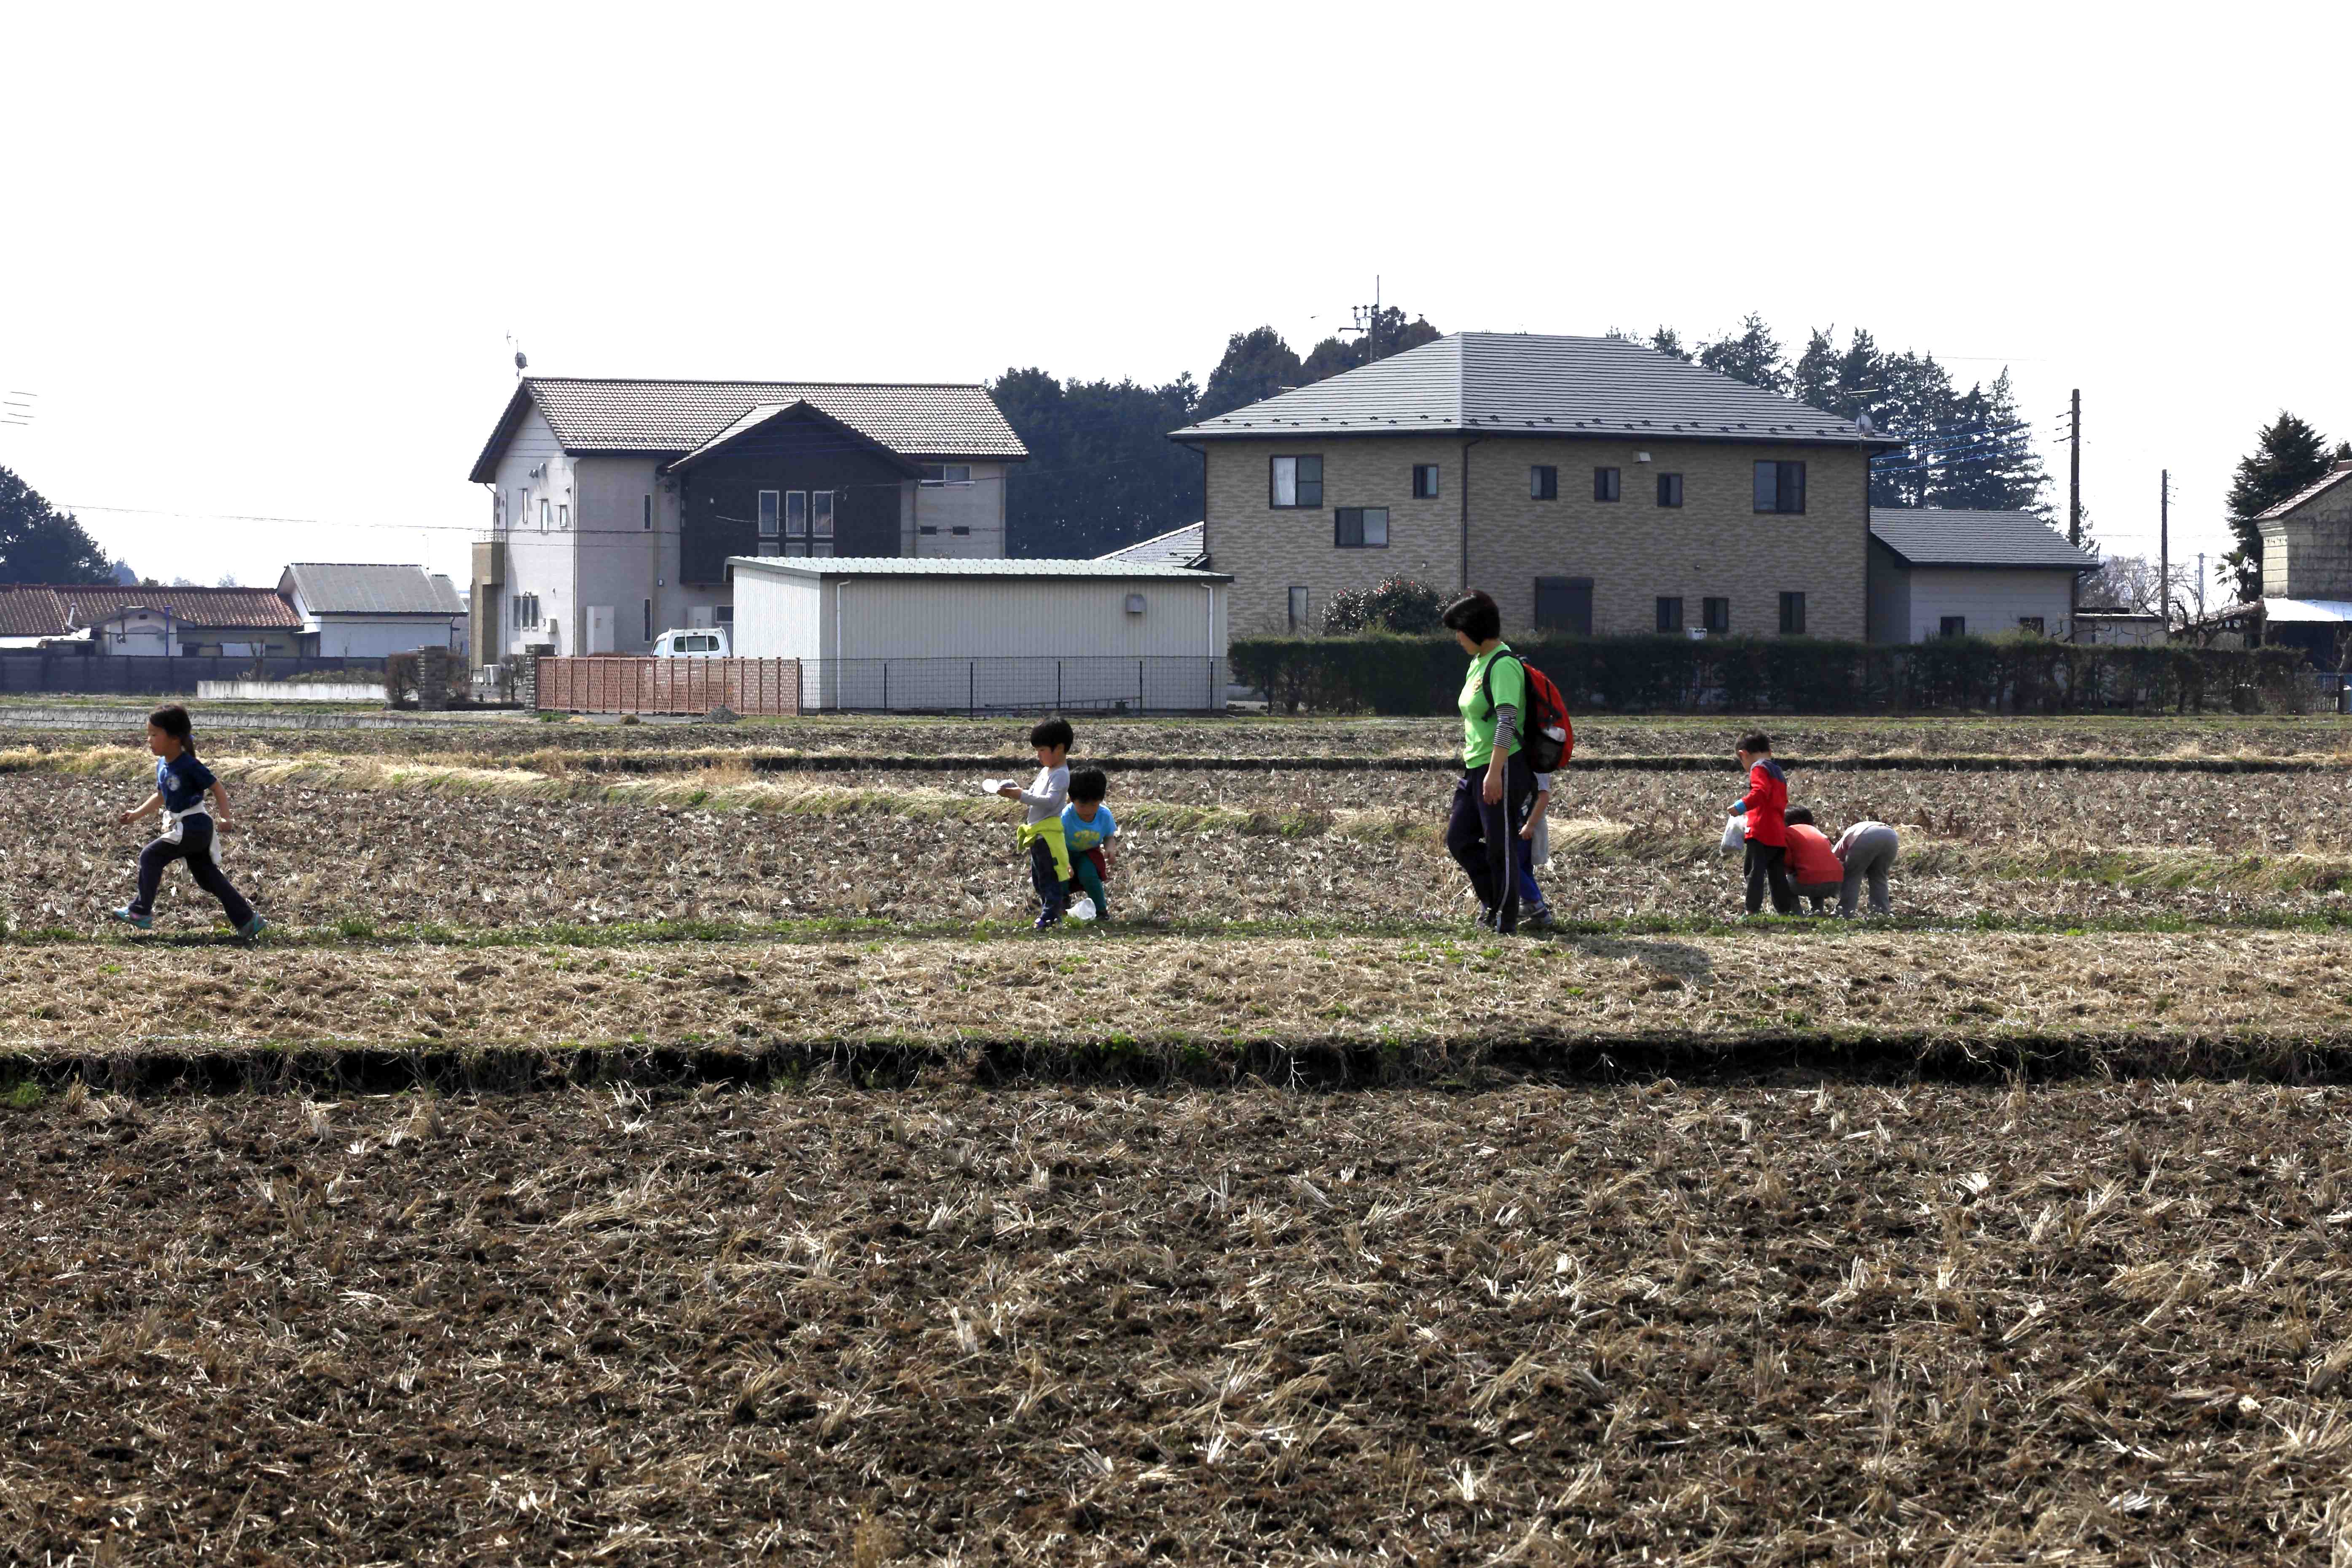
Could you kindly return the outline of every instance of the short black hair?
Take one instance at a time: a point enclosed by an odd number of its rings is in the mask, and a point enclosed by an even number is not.
[[[1763,731],[1749,731],[1738,742],[1737,749],[1754,754],[1769,753],[1772,749],[1770,741]]]
[[[1057,717],[1038,722],[1030,732],[1029,741],[1032,747],[1060,747],[1067,750],[1074,742],[1074,731],[1067,720]]]
[[[1445,607],[1441,616],[1442,626],[1458,631],[1481,644],[1499,636],[1501,626],[1499,609],[1492,596],[1483,590],[1471,589]]]
[[[182,743],[184,749],[192,759],[195,754],[192,733],[192,721],[184,705],[173,703],[161,707],[151,713],[148,722]]]
[[[1072,773],[1068,785],[1068,796],[1073,802],[1092,803],[1103,801],[1107,795],[1108,782],[1106,773],[1099,768],[1083,768]]]
[[[1784,822],[1790,825],[1813,826],[1815,818],[1809,807],[1798,806],[1786,809],[1783,814]]]

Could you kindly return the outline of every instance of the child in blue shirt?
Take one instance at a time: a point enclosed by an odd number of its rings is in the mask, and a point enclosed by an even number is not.
[[[183,706],[172,703],[152,712],[147,726],[147,747],[157,759],[155,793],[137,807],[121,814],[118,820],[127,825],[160,809],[165,816],[166,832],[145,847],[139,858],[137,894],[129,905],[112,911],[115,919],[141,930],[151,929],[153,904],[164,868],[173,860],[184,858],[196,883],[221,902],[238,935],[248,940],[259,934],[266,924],[220,870],[215,852],[216,833],[229,827],[229,803],[225,790],[215,775],[197,760],[189,716]]]
[[[1063,833],[1070,858],[1074,881],[1093,901],[1101,920],[1109,918],[1105,881],[1115,858],[1110,844],[1118,830],[1114,816],[1104,802],[1107,795],[1107,776],[1100,769],[1087,768],[1072,773],[1068,784],[1069,801],[1060,815]]]

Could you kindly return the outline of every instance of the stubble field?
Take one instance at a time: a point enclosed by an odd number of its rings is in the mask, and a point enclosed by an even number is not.
[[[301,734],[199,728],[244,824],[226,863],[279,934],[244,949],[177,869],[151,937],[109,930],[140,840],[110,818],[146,787],[130,736],[0,732],[0,1199],[15,1238],[0,1277],[0,1560],[277,1562],[1612,1562],[2229,1563],[2352,1560],[2352,1340],[2345,1318],[2352,1143],[2343,1095],[2352,757],[2329,721],[1793,723],[1780,733],[1798,801],[1899,827],[1895,922],[1738,922],[1735,868],[1712,847],[1738,780],[1724,725],[1589,721],[1561,789],[1548,893],[1570,929],[1510,943],[1479,934],[1438,841],[1448,729],[1428,721],[1081,725],[1081,755],[1118,755],[1110,800],[1127,832],[1109,928],[1032,935],[1008,808],[971,788],[1020,764],[1017,726],[886,721],[734,728],[538,724]],[[216,1096],[168,1089],[178,1058],[308,1089]],[[500,1052],[541,1084],[606,1074],[604,1088],[480,1093]],[[399,1062],[443,1092],[377,1094]]]

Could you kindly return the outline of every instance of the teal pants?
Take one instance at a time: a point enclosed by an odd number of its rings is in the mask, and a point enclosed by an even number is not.
[[[1071,855],[1073,879],[1092,900],[1099,915],[1107,915],[1108,911],[1107,890],[1092,853],[1078,850]]]

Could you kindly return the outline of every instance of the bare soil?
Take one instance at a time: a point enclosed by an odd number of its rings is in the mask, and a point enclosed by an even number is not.
[[[2144,1082],[2025,1090],[1779,1085],[1309,1095],[1080,1091],[719,1094],[667,1104],[587,1092],[500,1100],[132,1102],[75,1095],[0,1115],[0,1558],[17,1563],[1311,1563],[1316,1562],[2317,1563],[2352,1541],[2347,1119],[2344,1092]]]

